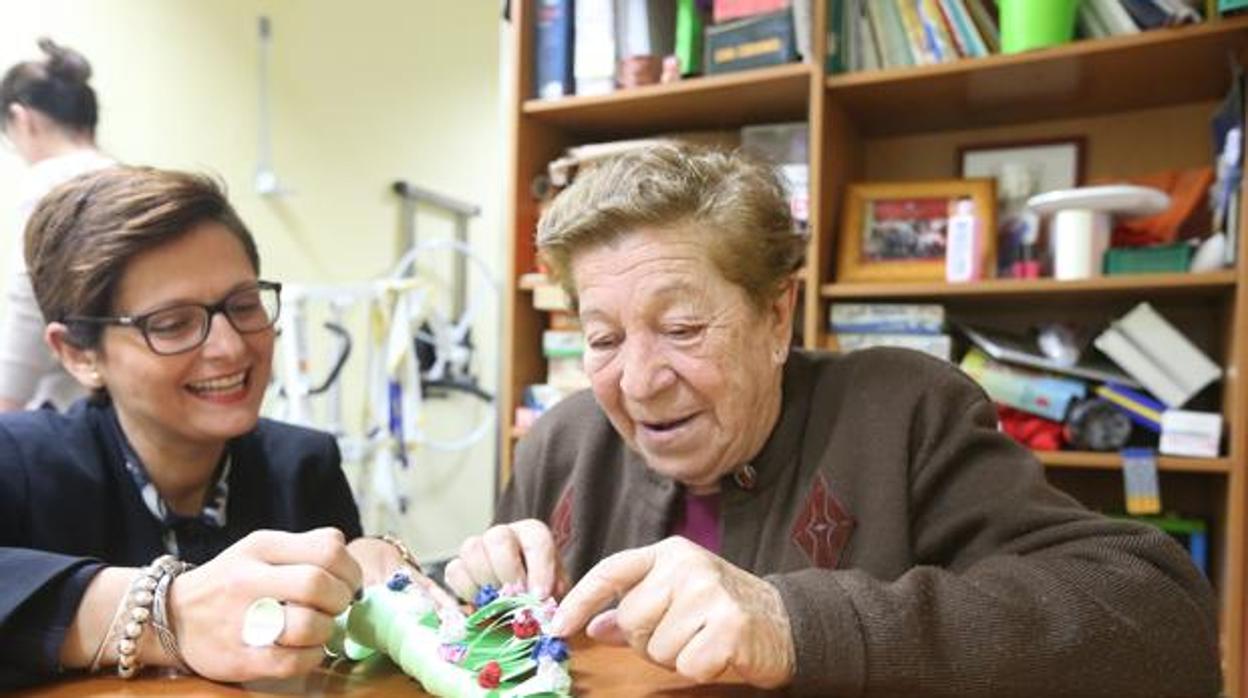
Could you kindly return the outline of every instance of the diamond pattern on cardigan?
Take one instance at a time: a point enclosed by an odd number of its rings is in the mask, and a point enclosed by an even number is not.
[[[811,489],[792,529],[791,538],[817,568],[834,569],[839,565],[841,555],[847,546],[855,526],[855,521],[828,487],[822,473],[817,473]]]
[[[574,489],[570,484],[564,491],[552,512],[549,524],[555,546],[562,554],[570,541],[572,532],[572,506]]]

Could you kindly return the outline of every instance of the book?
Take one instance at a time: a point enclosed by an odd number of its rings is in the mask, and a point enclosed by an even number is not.
[[[827,13],[825,69],[828,74],[839,74],[847,71],[848,65],[846,60],[844,23],[845,11],[845,3],[841,0],[826,0],[826,7]]]
[[[881,7],[885,4],[878,4],[867,3],[864,8],[864,12],[871,31],[874,37],[880,60],[881,68],[892,68],[901,66],[897,61],[896,50],[892,45],[892,37],[885,33],[884,20]]]
[[[542,351],[545,358],[581,357],[584,353],[584,339],[582,333],[578,330],[558,330],[548,329],[542,332]]]
[[[866,334],[846,333],[837,333],[832,336],[836,345],[835,349],[846,353],[874,347],[888,347],[903,348],[921,352],[946,361],[952,361],[952,344],[950,336],[946,334],[888,334],[870,333]]]
[[[1091,39],[1107,37],[1111,35],[1097,12],[1093,3],[1089,2],[1080,2],[1077,11],[1077,28],[1079,35]]]
[[[996,360],[1095,381],[1111,383],[1136,388],[1143,387],[1110,361],[1092,352],[1085,352],[1078,363],[1071,365],[1063,365],[1043,353],[1031,338],[998,330],[994,330],[957,323],[958,327],[972,343]]]
[[[1119,0],[1123,6],[1139,26],[1143,29],[1151,29],[1169,25],[1168,15],[1161,7],[1149,0]]]
[[[912,52],[898,6],[893,2],[884,1],[872,4],[872,12],[882,16],[881,24],[887,37],[893,61],[899,67],[911,66],[918,64],[918,60]]]
[[[920,0],[917,6],[918,11],[930,44],[934,46],[935,52],[939,54],[940,60],[944,62],[957,60],[960,56],[956,43],[949,33],[943,17],[936,0]]]
[[[939,335],[943,330],[945,319],[944,306],[936,304],[854,303],[833,303],[828,311],[830,332],[854,334],[875,333]]]
[[[1084,0],[1095,5],[1096,12],[1111,35],[1135,34],[1140,32],[1140,28],[1119,0]]]
[[[594,95],[611,93],[615,87],[616,54],[613,0],[575,0],[574,5],[575,26],[573,30],[575,38],[573,56],[575,91],[576,95]]]
[[[878,70],[882,64],[878,44],[864,6],[860,5],[858,9],[858,34],[859,40],[858,44],[860,56],[858,70]]]
[[[967,42],[970,57],[984,57],[990,54],[989,48],[972,18],[964,0],[940,0],[947,6],[959,32]]]
[[[1064,421],[1067,411],[1074,402],[1086,396],[1086,386],[1082,381],[1052,376],[1006,365],[996,361],[980,350],[973,348],[964,356],[960,366],[963,371],[977,382],[994,402],[1059,422]]]
[[[919,16],[915,0],[896,0],[896,4],[912,54],[915,58],[915,65],[931,65],[939,62],[938,56],[933,52]]]
[[[652,56],[661,57],[673,54],[675,49],[675,28],[676,14],[673,0],[615,0],[615,13],[616,53],[618,59],[640,56]]]
[[[768,14],[752,16],[723,24],[717,24],[707,28],[705,39],[705,72],[709,75],[794,62],[797,58],[793,24],[790,9]]]
[[[794,31],[798,56],[804,61],[811,62],[813,31],[813,0],[792,0],[792,8]]]
[[[679,62],[681,76],[687,76],[702,73],[703,40],[705,20],[696,0],[678,0],[675,29],[675,53]]]
[[[959,56],[968,57],[972,55],[968,40],[959,32],[952,13],[953,11],[949,5],[949,0],[932,0],[943,23],[945,30],[953,44]]]
[[[573,64],[574,33],[573,0],[540,0],[536,9],[537,14],[535,26],[536,38],[535,82],[537,96],[542,99],[551,99],[573,94],[575,87]]]
[[[1207,386],[1221,377],[1221,369],[1206,355],[1146,302],[1142,302],[1100,334],[1094,341],[1095,345],[1161,401],[1171,407],[1180,407]]]
[[[853,72],[861,69],[861,51],[859,43],[859,25],[858,21],[860,0],[843,0],[842,35],[842,49],[844,53],[845,68],[846,72]]]
[[[999,26],[994,14],[995,6],[991,0],[964,0],[974,22],[991,53],[998,53],[1000,49],[1000,39]],[[1094,0],[1083,0],[1088,3]]]
[[[713,22],[717,24],[747,17],[783,10],[790,6],[790,0],[714,0],[712,7]]]

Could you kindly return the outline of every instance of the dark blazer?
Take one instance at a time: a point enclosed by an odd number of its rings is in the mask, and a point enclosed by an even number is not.
[[[111,405],[83,400],[63,415],[50,410],[0,415],[0,690],[49,679],[59,673],[58,652],[85,590],[93,576],[106,565],[143,566],[164,552],[161,523],[149,512],[124,465],[123,449]],[[350,540],[361,535],[358,511],[343,473],[336,441],[329,434],[262,419],[254,430],[230,442],[229,495],[225,528],[177,530],[183,559],[201,564],[257,528],[302,531],[324,526],[338,527]]]

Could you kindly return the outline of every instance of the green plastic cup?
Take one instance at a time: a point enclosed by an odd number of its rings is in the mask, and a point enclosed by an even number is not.
[[[1070,41],[1073,35],[1078,0],[999,0],[1000,30],[1002,53],[1015,53],[1062,44]]]

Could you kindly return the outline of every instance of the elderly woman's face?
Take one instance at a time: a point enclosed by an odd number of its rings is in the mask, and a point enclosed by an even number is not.
[[[275,334],[272,329],[246,334],[237,333],[222,313],[213,316],[207,341],[193,350],[173,355],[156,355],[147,345],[141,332],[127,327],[109,327],[103,335],[97,366],[129,437],[166,445],[187,444],[214,446],[250,430],[256,422],[270,373]],[[139,255],[127,264],[116,291],[114,306],[117,315],[137,315],[184,303],[215,304],[234,291],[253,286],[258,279],[240,241],[219,223],[209,222],[174,240]]]
[[[586,344],[585,364],[597,400],[621,436],[654,470],[702,492],[716,489],[720,478],[751,459],[766,441],[778,412],[780,368],[790,333],[791,295],[785,294],[766,310],[757,310],[742,288],[724,279],[710,260],[702,240],[693,233],[636,231],[611,244],[579,253],[571,262]]]

